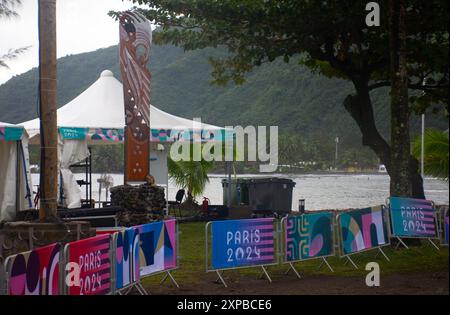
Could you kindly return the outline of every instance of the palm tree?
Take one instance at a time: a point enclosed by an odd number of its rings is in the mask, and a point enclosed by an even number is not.
[[[214,166],[214,162],[209,162],[204,160],[198,161],[173,161],[169,156],[168,161],[168,165],[169,177],[175,181],[176,185],[182,188],[187,190],[187,203],[194,204],[194,198],[202,194],[204,190],[206,183],[209,183],[208,173],[212,168]]]
[[[448,131],[442,131],[434,129],[427,129],[424,136],[424,173],[428,175],[448,181],[449,175],[449,135]],[[419,136],[415,141],[413,147],[413,155],[420,160],[421,150],[421,137]]]

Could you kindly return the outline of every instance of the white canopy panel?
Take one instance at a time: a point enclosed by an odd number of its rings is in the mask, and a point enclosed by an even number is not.
[[[0,221],[11,221],[15,219],[18,211],[33,208],[32,200],[33,196],[32,191],[32,186],[29,162],[28,141],[28,136],[21,126],[16,126],[11,124],[0,122],[0,214]]]
[[[100,129],[107,130],[117,130],[123,133],[125,121],[123,92],[122,85],[114,76],[112,72],[108,70],[104,70],[101,74],[98,80],[78,96],[70,102],[57,110],[57,124],[59,128],[85,128],[87,132],[94,133]],[[172,133],[174,131],[204,131],[217,132],[225,129],[217,126],[207,124],[203,124],[167,113],[151,105],[150,120],[152,132],[152,142],[165,142],[167,137],[171,137],[166,132]],[[35,137],[39,132],[39,118],[21,123],[28,132],[31,138]],[[100,136],[107,133],[105,130]]]

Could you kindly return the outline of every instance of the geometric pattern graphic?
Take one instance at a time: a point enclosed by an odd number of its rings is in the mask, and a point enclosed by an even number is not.
[[[8,294],[13,295],[59,295],[59,280],[60,244],[53,244],[8,257],[6,264],[9,277],[9,283]]]
[[[285,259],[290,262],[294,261],[328,256],[333,255],[334,251],[333,244],[333,222],[334,214],[329,212],[324,213],[316,213],[306,214],[299,216],[288,217],[285,221],[285,237],[286,241],[285,248]]]
[[[167,220],[147,224],[136,227],[139,231],[140,245],[139,255],[140,271],[140,276],[147,276],[156,273],[173,269],[177,266],[177,258],[176,220]]]
[[[118,142],[123,141],[124,137],[123,130],[119,129],[112,129],[98,128],[100,129],[95,129],[95,130],[91,137],[91,140],[104,141]]]
[[[436,237],[437,233],[436,211],[433,205],[432,201],[420,199],[403,198],[395,197],[390,197],[390,207],[392,230],[394,236],[398,237],[425,238]]]
[[[341,241],[341,248],[344,255],[347,255],[362,251],[367,250],[385,245],[389,243],[386,225],[384,219],[382,205],[373,207],[349,211],[341,214],[339,217]]]
[[[126,287],[139,281],[140,276],[139,253],[139,230],[136,228],[130,228],[126,230],[118,232],[115,239],[116,251],[116,288],[121,289]]]
[[[275,251],[274,230],[274,222],[273,218],[266,218],[262,219],[231,220],[223,221],[212,221],[212,257],[211,261],[213,269],[223,269],[239,267],[270,264],[276,261]]]
[[[79,285],[73,285],[68,288],[68,295],[104,295],[109,293],[111,288],[111,268],[110,253],[111,249],[110,242],[110,234],[105,234],[69,243],[65,246],[68,251],[68,262],[70,262],[78,264],[80,268],[80,281]]]
[[[178,142],[222,142],[233,137],[232,131],[228,130],[210,130],[206,129],[198,130],[158,129],[152,128],[150,132],[150,141],[155,143]],[[82,140],[87,139],[91,141],[99,141],[120,142],[124,141],[124,129],[114,128],[80,128],[58,127],[59,133],[64,140]],[[5,128],[0,127],[0,141],[4,136],[1,131]]]

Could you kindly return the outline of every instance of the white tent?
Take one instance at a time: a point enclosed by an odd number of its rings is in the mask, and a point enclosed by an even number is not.
[[[18,211],[33,208],[32,199],[32,185],[30,173],[28,145],[28,135],[23,127],[0,122],[0,221],[10,221],[15,219]]]
[[[125,121],[123,92],[122,85],[109,70],[104,70],[97,81],[70,102],[57,110],[57,124],[64,139],[87,139],[89,143],[97,143],[102,141],[113,142],[123,140],[123,129]],[[165,112],[151,105],[150,117],[151,137],[151,142],[170,142],[182,137],[186,137],[186,133],[196,132],[198,136],[206,140],[210,140],[212,136],[219,137],[224,128],[206,124],[199,124],[191,120],[179,117]],[[39,118],[21,123],[29,133],[32,143],[39,141],[37,136],[39,132]],[[216,131],[217,135],[210,135]]]
[[[123,129],[125,122],[123,90],[122,85],[109,70],[104,70],[97,81],[70,102],[57,110],[57,123],[60,142],[59,150],[60,167],[67,208],[75,208],[80,206],[81,196],[81,190],[77,184],[69,166],[83,160],[89,156],[88,145],[121,143],[124,137]],[[173,115],[151,106],[150,115],[151,135],[151,142],[156,143],[172,142],[178,140],[201,141],[222,141],[226,135],[224,128],[198,122]],[[167,153],[159,150],[154,150],[154,144],[151,159],[151,172],[158,184],[163,185],[167,183]],[[40,122],[38,118],[20,124],[25,128],[30,136],[30,144],[39,144],[39,138]]]

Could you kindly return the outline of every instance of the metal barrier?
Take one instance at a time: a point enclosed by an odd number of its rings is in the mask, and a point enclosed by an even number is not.
[[[439,216],[440,220],[438,220],[439,231],[440,235],[441,246],[449,246],[449,207],[447,206],[442,206],[440,210]]]
[[[385,231],[386,242],[377,246],[371,246],[360,250],[356,250],[352,252],[345,252],[344,246],[344,242],[342,234],[343,229],[342,228],[341,217],[344,215],[348,215],[348,213],[365,210],[366,209],[371,209],[373,208],[358,209],[350,211],[340,214],[336,216],[338,236],[339,252],[339,258],[346,258],[345,264],[350,263],[355,269],[359,269],[355,262],[351,258],[350,256],[359,253],[370,251],[376,249],[378,250],[375,258],[377,258],[379,254],[382,254],[387,261],[390,261],[389,257],[386,254],[381,247],[389,246],[391,237],[390,234],[390,230],[387,228],[388,224],[385,208],[384,206],[380,206],[382,212],[381,217],[382,219],[383,231]]]
[[[115,276],[113,273],[113,247],[111,235],[105,234],[69,243],[64,246],[63,255],[64,259],[63,263],[65,272],[63,277],[64,284],[62,287],[63,291],[62,295],[96,295],[100,294],[105,295],[113,294],[115,283]],[[67,271],[67,267],[80,268],[74,273],[77,273],[76,277],[79,285],[69,285],[66,281],[70,279],[71,268]],[[104,282],[102,276],[106,273],[108,281]],[[107,259],[105,262],[105,256],[107,254]]]
[[[284,244],[281,257],[282,259],[282,264],[288,264],[289,267],[284,274],[288,274],[291,269],[300,280],[302,278],[300,274],[296,268],[295,269],[294,263],[307,261],[317,259],[321,259],[321,263],[319,266],[319,270],[324,264],[329,268],[331,272],[335,272],[329,263],[326,258],[331,257],[336,255],[335,234],[335,227],[336,223],[334,214],[330,212],[327,212],[331,221],[330,224],[331,250],[329,253],[318,255],[303,257],[303,250],[298,246],[299,249],[298,256],[290,255],[295,257],[288,257],[288,228],[287,224],[289,219],[300,219],[300,222],[294,222],[294,228],[297,227],[297,224],[301,224],[300,225],[301,232],[297,233],[302,237],[306,237],[310,240],[312,232],[307,230],[309,225],[304,219],[309,216],[314,216],[318,214],[303,214],[299,216],[286,216],[282,218],[281,223],[282,234],[283,244]],[[310,242],[306,246],[310,247]],[[296,229],[296,233],[300,230]],[[299,242],[303,244],[303,241]]]
[[[433,239],[439,239],[439,228],[437,215],[435,205],[432,201],[407,198],[392,197],[387,199],[387,203],[389,223],[389,231],[391,236],[396,238],[398,242],[395,248],[398,249],[401,245],[408,249],[409,248],[403,240],[404,238],[417,239],[427,239],[435,249],[440,250],[438,246],[433,241]],[[399,222],[398,213],[394,213],[392,207],[392,200],[399,204],[401,208],[397,210],[397,204],[395,211],[404,211],[404,213],[414,212],[418,213],[416,219],[406,219],[402,220],[403,230],[402,232],[399,231],[398,226]],[[433,237],[428,237],[427,225],[429,225],[429,219],[433,220],[432,225],[434,229]],[[426,212],[432,212],[432,215],[426,214]],[[414,226],[411,227],[410,223],[413,223]],[[394,219],[393,214],[397,214]],[[403,213],[401,213],[401,217],[403,218]],[[426,216],[430,216],[427,219]]]
[[[141,273],[140,275],[141,279],[148,277],[153,276],[160,274],[164,274],[164,276],[160,283],[160,284],[164,283],[169,278],[178,289],[180,286],[174,278],[172,274],[173,271],[179,269],[179,248],[178,244],[180,231],[179,233],[177,221],[174,219],[169,219],[171,220],[160,221],[153,223],[146,224],[138,227],[140,229],[140,233],[144,233],[143,232],[147,225],[148,227],[153,224],[163,224],[163,228],[166,229],[166,224],[174,221],[175,235],[175,241],[173,245],[175,246],[174,250],[175,254],[174,260],[175,262],[173,265],[167,268],[164,265],[163,269],[149,272],[145,270],[150,266],[141,266]],[[141,248],[143,243],[141,239]],[[143,289],[142,285],[140,289]]]
[[[254,219],[242,220],[214,221],[208,222],[205,226],[205,269],[206,273],[212,272],[216,273],[217,277],[216,283],[220,281],[226,288],[228,286],[223,277],[223,273],[227,270],[234,270],[246,268],[253,268],[257,267],[261,268],[261,273],[259,277],[263,279],[264,275],[271,284],[272,280],[268,273],[266,267],[279,264],[280,231],[279,224],[272,219]],[[213,229],[213,225],[230,225],[232,224],[241,225],[233,232],[228,230],[225,238],[231,239],[230,233],[234,233],[233,237],[239,235],[239,241],[244,240],[246,246],[242,247],[238,246],[234,250],[232,246],[227,248],[225,254],[227,258],[219,262],[215,262],[214,254],[217,253],[218,245],[214,245],[214,236],[218,237],[223,237],[223,233],[218,233],[221,235],[214,235]],[[212,256],[210,265],[209,261],[209,243],[211,241],[211,248]],[[247,230],[241,226],[248,228],[253,226],[254,230]],[[262,239],[268,237],[267,234],[272,234],[271,239]],[[211,239],[209,237],[209,232],[211,226]],[[259,226],[265,227],[263,229],[256,228]],[[265,231],[271,225],[270,231]],[[269,251],[263,253],[267,248]],[[266,241],[268,244],[261,244]],[[268,257],[266,260],[264,254]],[[276,228],[272,228],[275,224]],[[272,242],[272,247],[269,246]]]

